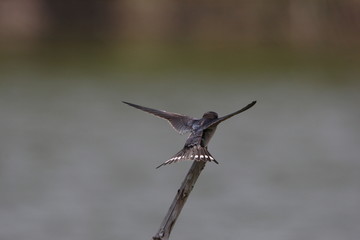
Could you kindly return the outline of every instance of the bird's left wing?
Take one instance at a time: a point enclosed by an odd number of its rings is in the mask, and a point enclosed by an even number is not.
[[[166,119],[178,133],[182,134],[187,133],[192,131],[192,124],[194,120],[193,118],[183,115],[175,113],[167,112],[166,111],[158,110],[146,107],[123,101],[126,104],[133,107],[149,113],[161,118]]]

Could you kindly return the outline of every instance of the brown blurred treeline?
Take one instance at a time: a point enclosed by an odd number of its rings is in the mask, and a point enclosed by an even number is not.
[[[31,44],[35,42],[66,40],[100,40],[106,42],[148,41],[167,42],[211,43],[215,42],[219,43],[247,45],[282,45],[294,47],[319,46],[358,46],[360,41],[360,0],[221,0],[158,0],[154,1],[144,0],[88,0],[84,1],[40,0],[0,0],[0,43],[2,47],[13,44]]]

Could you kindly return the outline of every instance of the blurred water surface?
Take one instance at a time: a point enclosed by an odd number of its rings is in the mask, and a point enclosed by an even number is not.
[[[221,164],[208,164],[199,179],[172,233],[172,239],[235,239],[300,240],[307,239],[330,240],[354,240],[360,238],[360,148],[360,112],[358,106],[360,101],[358,75],[337,73],[331,80],[328,75],[316,72],[256,73],[235,73],[227,75],[199,74],[192,71],[160,74],[110,72],[106,73],[61,71],[56,72],[17,66],[1,72],[0,94],[0,239],[52,240],[71,239],[83,240],[116,239],[149,239],[154,235],[191,163],[183,162],[157,169],[155,167],[176,153],[184,144],[186,137],[179,135],[164,121],[122,104],[124,100],[147,106],[199,117],[206,111],[213,110],[222,115],[239,109],[253,100],[258,100],[258,104],[250,110],[221,124],[208,148]]]

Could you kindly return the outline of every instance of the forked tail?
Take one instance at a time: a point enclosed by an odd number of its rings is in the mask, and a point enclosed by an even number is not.
[[[210,162],[212,161],[218,164],[218,163],[215,159],[209,152],[206,147],[202,147],[198,145],[197,146],[187,147],[185,147],[176,154],[171,158],[163,163],[157,167],[155,168],[158,168],[164,165],[170,164],[175,162],[187,160]]]

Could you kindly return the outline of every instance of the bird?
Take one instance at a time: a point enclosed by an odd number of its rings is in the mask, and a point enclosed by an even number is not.
[[[176,154],[166,161],[158,166],[156,168],[179,161],[188,160],[210,162],[219,163],[208,151],[208,143],[214,134],[217,127],[220,123],[236,115],[249,109],[255,105],[257,101],[253,101],[241,109],[237,111],[219,118],[217,113],[213,111],[205,112],[200,119],[193,118],[185,115],[159,110],[138,105],[130,102],[122,101],[123,103],[135,108],[146,112],[168,121],[173,128],[180,134],[190,133],[190,134],[185,143],[184,147]]]

